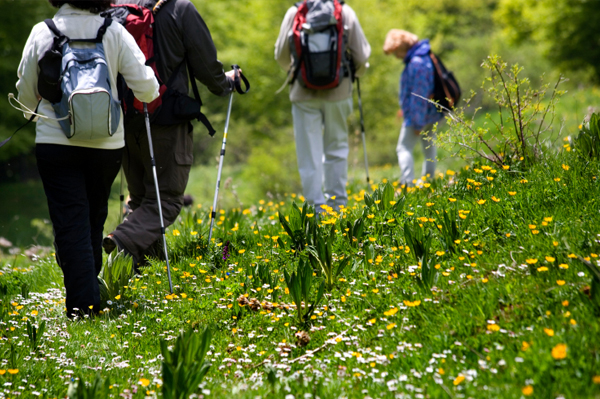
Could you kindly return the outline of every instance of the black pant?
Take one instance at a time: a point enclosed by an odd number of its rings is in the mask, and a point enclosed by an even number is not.
[[[121,166],[122,150],[106,150],[62,145],[38,144],[36,148],[37,165],[43,184],[48,203],[50,217],[53,225],[55,240],[56,259],[63,272],[66,291],[66,305],[68,317],[74,313],[90,313],[91,307],[98,307],[100,303],[99,288],[97,278],[102,266],[102,248],[103,228],[108,212],[108,201],[111,186]]]

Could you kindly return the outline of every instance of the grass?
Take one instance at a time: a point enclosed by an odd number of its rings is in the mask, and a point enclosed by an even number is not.
[[[190,391],[205,397],[403,397],[557,397],[600,398],[600,303],[595,298],[593,272],[600,258],[599,163],[580,158],[574,151],[562,150],[528,170],[498,170],[481,163],[447,172],[411,191],[397,187],[395,167],[375,169],[372,178],[382,185],[366,188],[359,169],[348,187],[351,201],[343,213],[328,211],[318,220],[309,208],[289,236],[279,222],[279,213],[292,220],[292,202],[301,203],[298,194],[283,194],[238,207],[234,196],[225,188],[222,204],[229,204],[219,214],[213,243],[206,242],[212,188],[209,179],[191,182],[198,203],[167,230],[175,295],[169,294],[165,263],[155,260],[118,295],[111,299],[102,315],[92,320],[65,322],[61,275],[51,257],[32,262],[23,257],[1,260],[0,291],[0,383],[2,396],[64,397],[70,383],[82,380],[92,384],[98,372],[107,382],[104,397],[173,397],[177,387],[170,376],[165,384],[165,370],[203,370],[211,363],[205,378]],[[319,301],[318,294],[328,264],[347,264]],[[299,317],[293,290],[305,284],[304,306],[316,305],[310,317]],[[27,331],[27,321],[35,327],[46,321],[44,334],[33,347]],[[184,338],[199,336],[191,359],[184,355]],[[418,230],[433,237],[417,249]],[[365,226],[361,233],[347,234],[360,218]],[[319,264],[311,280],[304,272],[311,264]],[[290,276],[296,273],[304,281],[294,289]],[[299,239],[308,245],[307,250],[292,250]],[[454,223],[456,240],[445,239]],[[329,253],[326,242],[331,228],[334,232]],[[169,349],[182,359],[167,354],[168,366],[161,363]],[[411,228],[413,239],[407,242],[404,228]],[[197,171],[200,176],[216,173],[211,169]],[[242,197],[244,183],[240,182],[237,193]]]

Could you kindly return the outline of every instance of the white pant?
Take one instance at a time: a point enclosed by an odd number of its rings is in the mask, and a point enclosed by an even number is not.
[[[347,201],[346,185],[347,179],[347,160],[349,151],[347,118],[352,111],[352,97],[341,101],[312,100],[292,103],[292,110],[298,165],[305,199],[320,211],[320,205],[325,204],[327,199],[327,204],[335,208],[340,205],[346,205]]]
[[[425,127],[420,134],[416,134],[414,128],[403,124],[397,146],[396,150],[401,171],[400,183],[405,184],[410,186],[414,185],[413,180],[415,179],[414,172],[414,161],[412,152],[417,141],[421,141],[425,159],[422,168],[422,176],[430,175],[430,177],[434,177],[437,151],[432,141],[425,140],[426,137],[433,137],[431,132],[426,132],[431,129],[431,125]]]

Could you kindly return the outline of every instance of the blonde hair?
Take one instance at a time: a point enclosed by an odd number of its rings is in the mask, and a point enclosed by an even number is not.
[[[411,47],[418,42],[418,36],[410,32],[403,30],[396,29],[392,29],[387,33],[383,48],[384,53],[388,55],[400,51],[404,53],[408,52]]]

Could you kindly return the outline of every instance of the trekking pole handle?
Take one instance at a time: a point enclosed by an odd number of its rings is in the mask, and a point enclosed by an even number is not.
[[[234,86],[236,91],[240,94],[246,94],[250,89],[250,84],[246,77],[242,73],[240,68],[238,64],[234,64],[233,63],[232,68],[234,71]],[[241,84],[242,80],[245,86],[245,90],[243,90]]]

